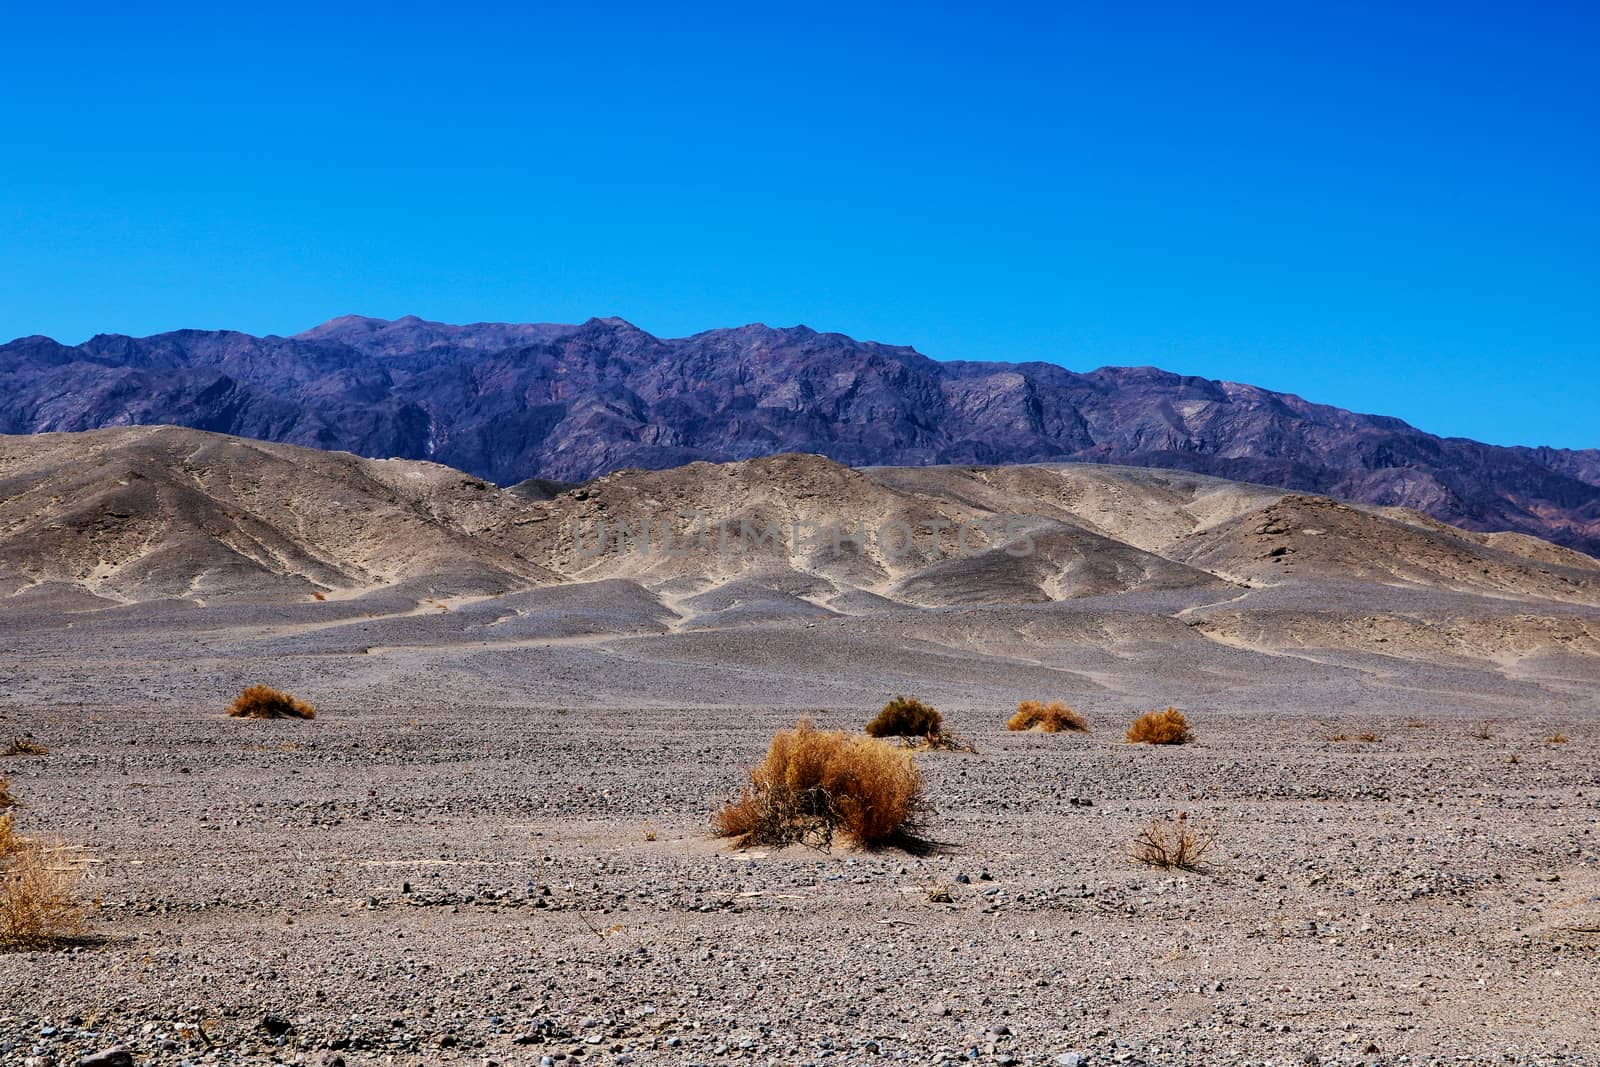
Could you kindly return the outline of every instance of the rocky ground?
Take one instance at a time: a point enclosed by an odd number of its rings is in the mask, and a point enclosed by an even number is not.
[[[60,950],[0,954],[0,1064],[66,1065],[123,1046],[100,1063],[576,1064],[669,1063],[1416,1064],[1593,1062],[1600,988],[1600,739],[1592,659],[1536,660],[1502,668],[1214,647],[1203,660],[1079,604],[1000,618],[992,610],[642,636],[405,643],[410,617],[374,621],[359,650],[308,640],[323,632],[297,615],[147,610],[6,619],[1,735],[32,735],[50,754],[0,759],[23,831],[60,836],[90,849],[84,888],[97,902],[90,939]],[[936,854],[731,850],[707,836],[707,817],[779,728],[808,713],[822,725],[857,729],[887,694],[908,688],[937,701],[978,753],[924,753]],[[1180,810],[1215,826],[1218,842],[1201,872],[1154,871],[1128,858],[1129,839],[1153,819]],[[224,719],[226,697],[251,680],[279,683],[320,705],[312,723]],[[1166,750],[1122,744],[1122,726],[1163,693],[1192,712],[1197,742]],[[1092,720],[1089,735],[1008,735],[1001,726],[1016,698],[1064,697]],[[1169,620],[1183,608],[1160,603],[1146,619]]]

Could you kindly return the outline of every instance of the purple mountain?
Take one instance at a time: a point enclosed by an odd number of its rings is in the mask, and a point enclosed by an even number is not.
[[[1371,503],[1411,507],[1469,529],[1521,531],[1600,555],[1600,451],[1500,447],[1424,433],[1397,419],[1357,414],[1252,387],[1139,368],[1106,368],[1081,374],[1047,363],[938,362],[911,350],[807,329],[752,325],[663,340],[612,317],[577,325],[437,324],[410,317],[389,321],[346,316],[290,338],[185,330],[142,339],[104,334],[73,348],[36,335],[0,346],[0,433],[28,433],[164,423],[369,455],[431,459],[503,484],[536,477],[574,482],[622,467],[662,468],[701,459],[730,460],[788,451],[818,452],[849,465],[988,464],[1074,460],[1176,468]]]

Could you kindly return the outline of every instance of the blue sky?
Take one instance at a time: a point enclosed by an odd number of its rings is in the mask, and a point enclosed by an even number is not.
[[[1257,384],[1490,442],[1600,447],[1600,64],[1600,9],[1591,5],[1357,4],[482,5],[223,5],[6,5],[0,86],[0,336],[42,333],[75,343],[97,332],[151,333],[185,326],[290,333],[344,312],[450,320],[574,321],[614,313],[664,336],[760,320],[912,345],[937,358],[1046,359],[1077,369],[1132,363]]]

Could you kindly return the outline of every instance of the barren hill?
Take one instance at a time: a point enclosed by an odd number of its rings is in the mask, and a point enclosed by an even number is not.
[[[712,628],[923,609],[1098,603],[1144,606],[1174,595],[1200,613],[1243,599],[1256,611],[1333,605],[1394,609],[1394,598],[1466,597],[1481,610],[1539,614],[1600,606],[1600,563],[1527,536],[1470,534],[1403,509],[1373,509],[1181,472],[1075,464],[850,469],[818,456],[788,454],[725,464],[696,463],[664,471],[619,471],[579,486],[548,485],[505,489],[435,464],[359,457],[168,427],[0,438],[0,604],[97,605],[169,601],[201,605],[235,601],[295,604],[386,596],[417,607],[431,599],[509,596],[462,616],[462,626],[481,616],[498,634],[525,630],[546,609],[584,620],[580,629]],[[539,589],[583,589],[557,604]]]
[[[1009,464],[1084,460],[1186,470],[1379,505],[1410,507],[1471,530],[1525,532],[1591,553],[1600,552],[1600,451],[1497,447],[1433,436],[1392,418],[1358,414],[1246,385],[1181,376],[1146,367],[1110,367],[1079,373],[1048,363],[938,362],[907,348],[810,330],[753,325],[664,340],[613,317],[575,325],[441,324],[410,317],[392,321],[345,316],[290,338],[189,330],[143,338],[103,335],[75,347],[34,336],[0,345],[0,434],[166,423],[366,455],[438,461],[504,485],[532,478],[581,480],[622,468],[670,469],[695,460],[730,461],[789,452],[817,453],[850,465]]]
[[[418,589],[484,592],[553,582],[556,575],[472,533],[521,506],[513,496],[471,476],[429,463],[374,460],[169,427],[152,427],[0,438],[0,592],[31,599],[121,603],[177,598],[203,603],[219,598],[298,599],[411,583]]]

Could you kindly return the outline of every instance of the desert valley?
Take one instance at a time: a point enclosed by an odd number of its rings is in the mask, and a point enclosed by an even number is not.
[[[80,936],[0,954],[0,1063],[62,1064],[1181,1063],[1574,1063],[1593,1052],[1600,932],[1600,560],[1522,532],[1468,532],[1413,510],[1167,469],[1069,462],[854,467],[799,453],[505,486],[425,460],[366,458],[167,425],[0,437],[0,739],[16,831],[57,842],[86,908]],[[920,848],[736,846],[711,830],[778,732],[801,721],[854,734],[899,693],[934,705],[961,745],[908,750],[926,790]],[[1180,814],[1213,837],[1194,869],[1158,869],[1129,854],[1137,835]],[[315,704],[313,720],[229,718],[229,701],[259,683]],[[1063,701],[1087,720],[1087,732],[1007,731],[1006,719],[1025,700]],[[1189,744],[1130,744],[1123,735],[1135,715],[1171,706],[1188,718]]]

